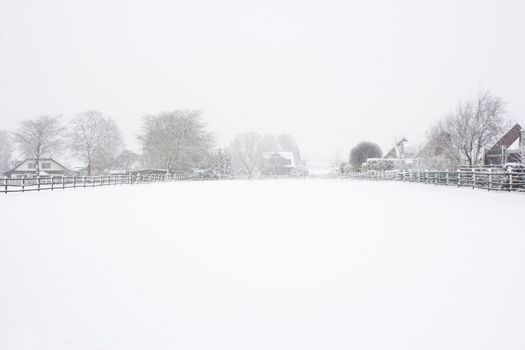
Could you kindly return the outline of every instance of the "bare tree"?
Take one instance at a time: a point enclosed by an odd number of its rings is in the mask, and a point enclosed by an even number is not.
[[[236,135],[230,146],[232,154],[232,161],[237,170],[242,170],[246,172],[251,179],[255,172],[260,166],[262,158],[263,139],[260,134],[253,132],[247,132]]]
[[[149,167],[166,169],[169,171],[175,171],[188,172],[199,166],[205,160],[213,145],[213,137],[206,129],[206,125],[203,120],[199,111],[174,111],[172,112],[164,112],[157,115],[148,116],[144,117],[142,129],[139,139],[142,143],[143,157],[145,164]]]
[[[109,117],[106,117],[101,130],[102,136],[101,141],[95,156],[95,162],[99,169],[104,170],[112,169],[115,165],[116,158],[123,149],[124,147],[124,141],[121,130],[113,119]]]
[[[508,123],[505,119],[505,104],[503,100],[489,92],[485,91],[479,93],[475,99],[465,102],[460,102],[457,106],[456,110],[448,115],[444,120],[437,123],[429,132],[430,142],[437,147],[449,158],[457,164],[478,165],[482,160],[483,152],[494,144],[503,133],[508,125]]]
[[[8,170],[10,163],[12,155],[13,149],[11,141],[8,132],[0,130],[0,173],[3,171]]]
[[[92,175],[93,165],[92,163],[102,139],[102,134],[101,130],[103,126],[104,119],[100,112],[92,110],[77,115],[71,122],[70,147],[74,155],[80,158],[84,161],[87,175]]]
[[[33,120],[26,120],[22,122],[18,130],[13,134],[15,142],[23,153],[28,157],[33,157],[36,162],[36,175],[40,174],[40,159],[45,156],[54,156],[62,150],[63,144],[63,137],[65,130],[61,123],[60,117],[42,116]]]
[[[288,151],[293,153],[294,154],[294,158],[296,163],[299,164],[301,163],[301,154],[298,146],[296,141],[294,137],[288,134],[282,134],[277,137],[277,139],[281,149],[281,151]]]
[[[115,165],[121,169],[128,173],[136,167],[140,159],[140,155],[137,154],[129,150],[124,150],[116,157],[115,161]]]
[[[301,161],[301,156],[298,145],[295,140],[292,136],[288,134],[284,134],[276,135],[267,134],[262,137],[261,144],[261,152],[292,152],[294,156],[295,163],[300,165]]]
[[[358,144],[352,149],[350,153],[349,162],[353,169],[361,169],[363,163],[364,163],[370,158],[379,158],[382,156],[382,152],[379,146],[372,142],[367,141],[363,141]]]
[[[106,117],[96,110],[91,110],[79,114],[72,119],[71,124],[71,131],[69,139],[71,149],[74,155],[82,159],[85,163],[87,174],[91,175],[95,167],[103,170],[110,168],[112,162],[123,146],[123,139],[120,131],[116,123],[110,117]]]

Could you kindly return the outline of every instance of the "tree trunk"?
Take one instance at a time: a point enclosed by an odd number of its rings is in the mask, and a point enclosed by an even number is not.
[[[40,155],[37,155],[36,160],[35,166],[36,172],[37,179],[40,175]]]

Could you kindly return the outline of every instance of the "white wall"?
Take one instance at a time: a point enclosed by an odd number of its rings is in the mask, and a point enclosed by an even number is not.
[[[55,162],[50,160],[42,160],[38,163],[40,163],[40,170],[43,171],[60,171],[64,170],[62,167]],[[17,170],[22,171],[34,171],[35,169],[34,167],[30,169],[30,164],[33,163],[34,165],[35,161],[27,160],[23,162],[23,164],[19,166]],[[44,168],[43,164],[50,164],[50,168]]]

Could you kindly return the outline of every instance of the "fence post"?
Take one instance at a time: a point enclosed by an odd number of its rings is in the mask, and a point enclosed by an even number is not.
[[[446,186],[450,185],[449,184],[449,173],[447,168],[445,175],[446,173],[445,177],[446,179],[445,178],[446,182]]]
[[[86,188],[86,176],[83,176],[83,187]]]
[[[488,191],[490,191],[492,187],[492,169],[489,169],[488,182]]]
[[[458,181],[457,183],[458,187],[461,187],[461,171],[459,170],[457,171],[458,177]]]
[[[62,176],[62,188],[65,189],[65,186],[66,180],[65,176]]]
[[[475,169],[472,169],[472,188],[474,189],[476,186],[476,174]]]
[[[6,177],[4,180],[5,194],[9,193],[8,192],[8,180]]]
[[[41,180],[40,176],[37,176],[37,191],[40,191],[41,187]]]
[[[507,173],[509,174],[509,192],[513,190],[513,173],[511,172]]]
[[[53,192],[54,188],[54,176],[51,176],[51,189]]]

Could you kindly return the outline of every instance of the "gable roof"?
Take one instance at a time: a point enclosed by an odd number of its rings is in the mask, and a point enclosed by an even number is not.
[[[507,149],[518,140],[521,138],[522,128],[519,124],[515,124],[512,128],[497,141],[486,153],[487,155],[494,154],[501,154],[501,149],[503,145]]]
[[[398,158],[397,151],[396,147],[394,147],[383,157],[384,159],[391,158]]]
[[[385,154],[384,159],[395,158],[402,158],[405,156],[404,143],[408,142],[408,141],[404,136],[400,141],[396,143],[396,144],[390,151]]]
[[[34,161],[32,162],[36,162],[36,158],[27,158],[17,164],[16,166],[11,169],[4,172],[3,174],[7,174],[11,173],[15,171],[22,165],[27,162]],[[52,158],[48,158],[40,158],[41,163],[42,161],[53,162],[62,168],[63,168],[64,171],[70,171],[70,170]]]
[[[276,156],[277,156],[290,161],[292,167],[295,167],[295,158],[293,152],[287,151],[279,151],[275,152],[264,152],[263,154],[263,158],[266,159],[270,159]]]
[[[415,158],[432,158],[438,155],[440,155],[444,154],[442,147],[439,144],[435,139],[430,139],[419,151],[415,156]]]

